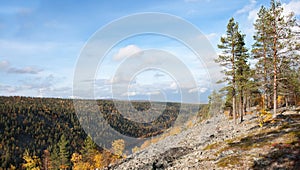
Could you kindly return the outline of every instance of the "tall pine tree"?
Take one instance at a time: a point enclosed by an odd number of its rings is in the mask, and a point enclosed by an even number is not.
[[[228,86],[224,87],[227,92],[228,98],[232,98],[232,113],[236,124],[237,112],[237,96],[239,93],[243,93],[244,89],[243,89],[245,81],[242,79],[245,79],[246,73],[245,71],[248,70],[248,66],[246,62],[248,56],[247,54],[247,50],[245,47],[244,39],[244,35],[240,33],[238,23],[234,21],[234,18],[230,18],[227,28],[226,35],[223,37],[221,37],[221,44],[218,45],[218,48],[222,50],[222,54],[217,57],[216,62],[226,68],[222,71],[225,75],[224,79],[218,82],[226,82]],[[243,94],[240,94],[239,105],[243,105]]]
[[[238,39],[238,43],[236,49],[236,82],[238,94],[237,93],[238,99],[238,101],[239,105],[238,105],[241,123],[243,120],[243,115],[245,114],[246,110],[246,93],[249,87],[249,85],[248,85],[251,74],[250,67],[248,63],[249,54],[248,53],[247,54],[248,50],[245,46],[245,44],[244,39],[245,35],[238,32],[237,35]]]
[[[258,19],[254,22],[254,27],[256,31],[254,36],[253,37],[255,41],[255,42],[252,47],[252,54],[253,58],[258,60],[255,71],[256,79],[259,80],[259,85],[261,86],[261,90],[263,97],[263,109],[270,109],[271,107],[271,79],[272,79],[271,75],[272,71],[271,67],[272,65],[272,61],[270,47],[270,40],[269,36],[270,28],[270,24],[268,10],[263,6],[262,6],[259,11],[257,15],[258,15]]]

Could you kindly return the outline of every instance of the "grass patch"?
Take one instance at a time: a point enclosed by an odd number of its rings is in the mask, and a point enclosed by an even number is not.
[[[217,166],[222,168],[227,167],[229,167],[231,165],[237,165],[242,163],[241,161],[241,157],[237,155],[235,155],[231,156],[225,157],[221,159],[217,162]]]
[[[219,143],[214,143],[210,144],[203,148],[204,152],[206,150],[216,149],[218,147]]]
[[[268,145],[270,145],[270,139],[273,139],[277,137],[278,136],[278,132],[276,129],[275,131],[271,131],[255,134],[250,135],[242,138],[237,142],[234,142],[228,143],[229,146],[236,149],[246,151],[246,150],[250,150],[254,148],[262,147]]]
[[[231,147],[227,146],[225,147],[224,147],[220,149],[216,152],[215,151],[214,155],[217,156],[224,152],[225,151],[232,149]]]
[[[232,143],[236,140],[234,139],[226,139],[224,142],[228,144],[231,143]]]

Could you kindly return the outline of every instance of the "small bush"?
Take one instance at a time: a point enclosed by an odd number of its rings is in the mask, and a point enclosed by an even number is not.
[[[258,115],[258,120],[260,128],[261,127],[267,122],[271,121],[272,120],[272,116],[274,116],[269,112],[264,109],[261,109]]]

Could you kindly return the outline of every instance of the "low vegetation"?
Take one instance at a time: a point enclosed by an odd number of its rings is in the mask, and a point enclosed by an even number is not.
[[[299,160],[300,162],[300,131],[299,127],[300,123],[300,113],[287,115],[283,118],[272,119],[272,121],[266,122],[263,127],[258,128],[254,128],[246,134],[230,139],[228,139],[223,142],[218,142],[207,145],[203,148],[204,152],[208,150],[213,153],[210,157],[198,161],[212,161],[216,163],[219,168],[233,168],[252,167],[253,169],[278,168],[295,169],[296,167],[300,167]]]

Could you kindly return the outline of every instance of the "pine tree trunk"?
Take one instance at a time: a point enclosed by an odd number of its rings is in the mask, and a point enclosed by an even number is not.
[[[236,116],[237,118],[236,111],[236,98],[234,94],[232,100],[233,113],[234,121],[236,125]]]
[[[271,100],[271,94],[268,94],[267,96],[268,100],[267,104],[268,102],[268,104],[267,108],[270,109],[271,107],[272,98]]]
[[[243,99],[243,95],[241,92],[239,104],[240,110],[240,122],[243,122],[243,110],[244,112],[243,105],[244,105],[243,102],[244,104]]]
[[[240,122],[244,121],[243,120],[244,110],[244,92],[243,87],[240,87],[239,92],[239,110]]]
[[[274,66],[274,82],[273,87],[274,85],[273,89],[274,97],[273,95],[273,100],[274,104],[273,102],[274,117],[276,115],[277,111],[277,79],[276,66]]]
[[[263,42],[263,49],[264,65],[264,83],[263,81],[264,85],[263,83],[264,93],[264,102],[262,107],[265,108],[263,109],[269,108],[269,100],[267,96],[268,89],[267,86],[267,60],[266,49],[267,51],[266,47],[266,43],[264,39]]]
[[[233,41],[231,48],[232,60],[232,75],[233,73],[232,78],[233,94],[233,101],[232,106],[233,104],[233,109],[234,121],[236,125],[237,123],[236,118],[237,120],[236,105],[236,81],[235,83],[236,79],[235,72],[236,72],[235,67],[235,45]]]
[[[235,81],[235,68],[234,63],[235,65],[234,58],[234,53],[233,56],[233,78],[232,83],[233,89],[232,96],[233,94],[232,103],[233,111],[234,121],[236,125],[237,123],[236,118],[237,120],[236,105],[236,91],[235,86],[236,88]]]
[[[247,95],[246,101],[247,105],[246,108],[247,106],[249,112],[251,105],[251,99],[250,95]]]
[[[277,40],[278,36],[277,33],[277,29],[276,22],[278,21],[273,21],[273,31],[274,35],[273,44],[273,65],[274,69],[273,71],[274,75],[273,86],[273,108],[274,112],[273,116],[275,117],[277,112]],[[273,13],[275,17],[273,18],[277,19],[275,10],[274,8]]]
[[[243,115],[245,115],[247,111],[247,94],[245,94],[243,98],[244,102],[243,100]]]

